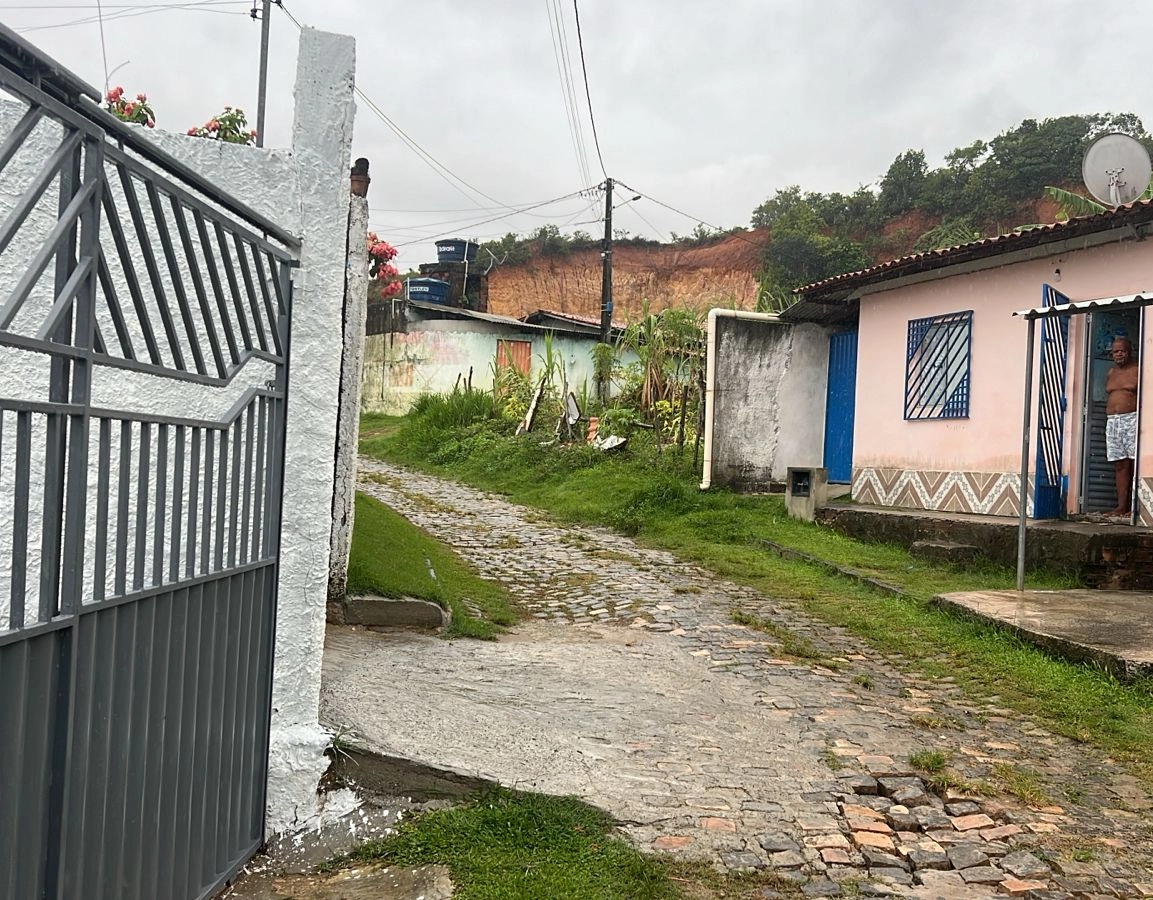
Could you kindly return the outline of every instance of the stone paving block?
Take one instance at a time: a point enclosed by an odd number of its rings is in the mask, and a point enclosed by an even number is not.
[[[1006,893],[1015,896],[1023,895],[1032,892],[1045,890],[1048,886],[1047,882],[1036,880],[1023,880],[1015,878],[1008,878],[1000,883],[999,888]]]
[[[910,811],[920,828],[925,831],[930,831],[934,829],[945,829],[951,827],[956,827],[956,820],[950,818],[943,812],[931,807],[919,807]]]
[[[869,868],[896,868],[904,870],[910,870],[910,865],[904,858],[873,848],[861,848],[863,860]]]
[[[875,778],[869,775],[855,775],[845,780],[846,784],[855,794],[862,795],[877,795],[877,782]]]
[[[870,831],[863,831],[859,832],[853,832],[852,837],[853,842],[861,848],[870,847],[887,851],[892,851],[894,848],[894,843],[890,837]]]
[[[846,817],[866,818],[870,819],[885,820],[885,814],[877,810],[865,806],[852,804],[843,804],[841,810]]]
[[[951,868],[950,860],[945,853],[936,851],[914,849],[905,855],[915,870],[933,869],[938,870],[947,870]]]
[[[946,897],[950,893],[959,892],[965,889],[964,879],[957,873],[938,870],[925,870],[916,874],[916,882],[932,890],[942,892]]]
[[[799,868],[805,865],[806,859],[800,852],[793,850],[788,850],[784,851],[770,853],[770,863],[774,868],[785,869]]]
[[[947,852],[948,857],[954,868],[959,870],[988,864],[989,857],[978,846],[970,844],[958,844],[951,847]]]
[[[980,834],[982,838],[988,841],[1003,840],[1006,838],[1022,833],[1023,829],[1019,826],[1014,824],[1010,824],[991,828],[980,829]]]
[[[655,850],[662,851],[673,851],[682,849],[693,843],[693,837],[686,835],[661,835],[653,841],[652,845]]]
[[[968,816],[959,817],[952,819],[953,827],[958,831],[968,831],[974,829],[981,829],[995,826],[996,822],[987,815],[982,813]]]
[[[991,866],[979,866],[961,870],[960,874],[966,883],[973,884],[998,884],[1007,877],[1001,870]]]
[[[799,852],[801,848],[797,841],[787,835],[775,834],[761,834],[757,839],[758,844],[767,852],[772,853],[790,851],[795,851]]]
[[[1042,822],[1032,822],[1026,824],[1026,828],[1030,831],[1036,834],[1052,834],[1060,832],[1060,828],[1056,823]]]
[[[885,818],[895,831],[914,832],[920,830],[921,825],[917,817],[908,808],[896,804],[886,811]]]
[[[930,798],[923,787],[917,786],[900,787],[894,791],[888,796],[896,803],[911,809],[917,807],[925,806],[929,804]]]
[[[837,897],[841,895],[842,889],[840,885],[833,881],[827,880],[814,880],[802,886],[801,889],[802,894],[807,897]]]
[[[736,824],[732,821],[728,819],[716,817],[703,817],[698,821],[701,828],[714,831],[727,832],[736,832]]]
[[[907,775],[885,775],[877,777],[878,785],[878,793],[883,796],[891,797],[896,791],[907,788],[917,789],[923,792],[924,788],[923,782],[918,778]]]
[[[908,886],[912,886],[913,882],[913,876],[902,869],[898,868],[871,868],[869,871],[869,877],[884,883]]]
[[[1028,851],[1017,851],[1004,856],[1000,861],[999,865],[1007,872],[1021,879],[1031,879],[1039,877],[1047,877],[1051,874],[1049,866]]]
[[[811,838],[806,838],[805,842],[817,849],[837,848],[842,849],[848,849],[850,845],[848,840],[842,833],[832,833],[830,834],[818,835]]]
[[[766,864],[758,855],[750,851],[723,852],[720,856],[722,863],[729,869],[733,871],[748,871],[764,868]]]
[[[1118,898],[1127,898],[1133,896],[1135,890],[1132,884],[1122,879],[1112,877],[1107,876],[1099,876],[1097,880],[1102,892]]]
[[[881,834],[892,834],[893,830],[885,821],[876,819],[850,817],[846,820],[851,831],[869,831]]]
[[[828,865],[849,865],[853,862],[850,854],[844,849],[833,847],[820,849],[820,855],[822,862]]]
[[[955,817],[976,814],[982,812],[980,805],[974,801],[964,800],[965,801],[945,802],[945,810],[948,815]]]

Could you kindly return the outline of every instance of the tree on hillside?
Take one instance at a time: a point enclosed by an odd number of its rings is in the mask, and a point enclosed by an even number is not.
[[[920,150],[908,150],[896,157],[880,183],[879,207],[884,216],[895,216],[915,208],[921,199],[928,173],[928,169],[924,152]]]

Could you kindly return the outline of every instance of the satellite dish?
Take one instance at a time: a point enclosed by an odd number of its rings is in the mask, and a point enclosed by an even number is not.
[[[1150,182],[1153,168],[1148,151],[1139,141],[1125,134],[1111,133],[1098,138],[1087,150],[1083,160],[1083,181],[1089,192],[1101,203],[1114,208],[1133,202],[1144,193]]]

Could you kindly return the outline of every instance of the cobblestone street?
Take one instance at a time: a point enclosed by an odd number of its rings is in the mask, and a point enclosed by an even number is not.
[[[1049,733],[1013,711],[966,699],[947,678],[930,681],[903,673],[845,632],[807,617],[798,607],[731,583],[606,530],[551,525],[534,512],[452,482],[362,459],[360,487],[452,547],[484,576],[505,583],[527,611],[529,620],[498,642],[446,641],[425,635],[333,627],[328,634],[322,702],[328,723],[350,730],[380,752],[496,779],[509,786],[582,796],[622,820],[624,831],[643,848],[717,862],[733,870],[772,867],[812,896],[838,896],[849,879],[862,894],[928,897],[1153,897],[1153,803],[1138,781],[1092,748]],[[1030,808],[1011,795],[935,796],[909,766],[909,754],[937,748],[952,755],[951,769],[970,783],[996,784],[1007,772],[1036,773],[1048,800]],[[734,609],[756,614],[817,645],[823,658],[797,661],[783,653],[777,637],[733,623]]]

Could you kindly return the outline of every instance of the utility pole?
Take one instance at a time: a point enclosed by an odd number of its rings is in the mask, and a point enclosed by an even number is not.
[[[612,294],[612,216],[613,204],[612,199],[613,181],[610,177],[605,180],[605,214],[604,237],[602,245],[602,273],[600,342],[606,344],[610,343],[612,311],[613,307]]]
[[[262,0],[261,21],[261,37],[258,92],[256,131],[256,146],[264,147],[267,80],[271,0]],[[252,18],[257,18],[257,11],[254,0],[254,5],[251,11]]]

